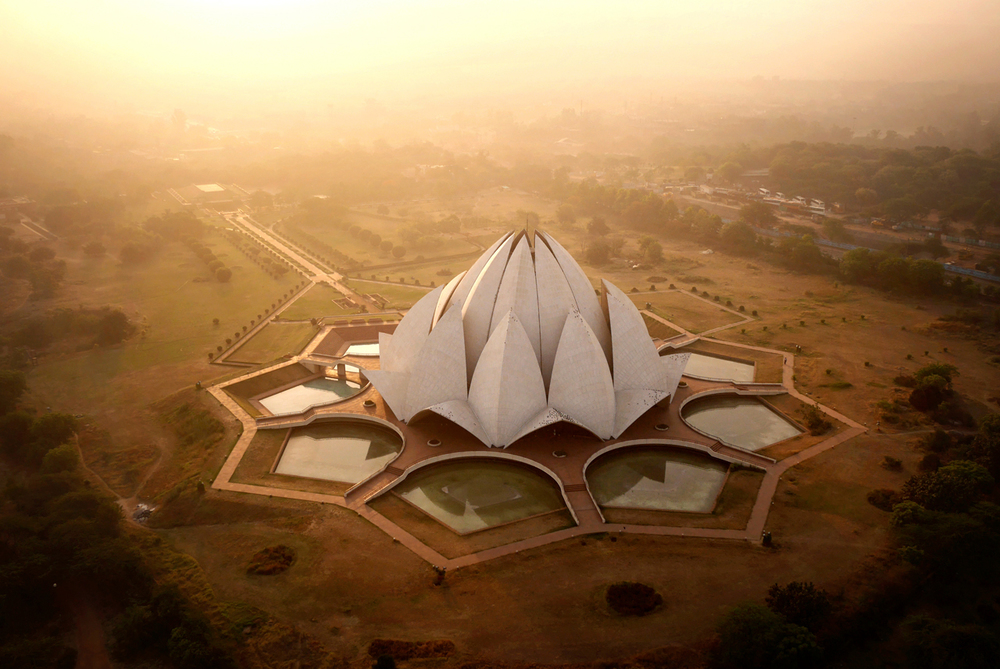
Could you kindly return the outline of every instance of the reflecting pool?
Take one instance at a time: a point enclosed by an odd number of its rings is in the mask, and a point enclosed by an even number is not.
[[[682,410],[682,418],[692,426],[726,443],[752,451],[760,450],[769,445],[800,434],[801,430],[757,399],[753,397],[729,395],[713,395],[691,401]]]
[[[364,357],[374,357],[379,355],[379,343],[358,343],[358,344],[350,344],[346,350],[345,355]]]
[[[746,382],[754,382],[754,364],[740,362],[693,352],[684,370],[684,374],[700,378],[725,381]]]
[[[261,399],[260,403],[273,415],[283,415],[300,413],[312,407],[330,403],[357,394],[361,388],[360,384],[354,381],[329,378],[317,378]]]
[[[711,512],[719,492],[725,481],[728,465],[722,461],[694,451],[651,446],[619,449],[601,457],[588,468],[587,480],[596,502],[603,507],[695,512]]]
[[[564,503],[558,487],[549,477],[528,467],[492,459],[466,459],[431,465],[409,476],[392,491],[460,534],[468,533],[564,508]]]
[[[358,483],[384,468],[401,450],[402,444],[398,435],[392,431],[376,425],[346,421],[334,421],[293,428],[274,473],[349,483]]]

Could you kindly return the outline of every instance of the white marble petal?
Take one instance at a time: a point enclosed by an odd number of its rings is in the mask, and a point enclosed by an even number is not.
[[[413,415],[424,408],[453,400],[466,400],[468,390],[461,310],[453,305],[444,315],[430,334],[420,352],[411,365],[404,420],[408,420]]]
[[[603,439],[610,439],[615,427],[615,391],[611,373],[598,340],[579,312],[575,310],[566,318],[553,367],[548,399],[549,406],[567,416]]]
[[[564,323],[569,313],[577,308],[576,300],[563,272],[547,245],[536,237],[535,252],[535,262],[541,355],[541,368],[546,387],[550,388],[552,369]]]
[[[469,394],[469,404],[475,412],[488,437],[490,446],[506,448],[520,431],[523,425],[546,408],[546,396],[540,369],[529,340],[516,316],[511,311],[494,331],[483,350],[471,382]]]

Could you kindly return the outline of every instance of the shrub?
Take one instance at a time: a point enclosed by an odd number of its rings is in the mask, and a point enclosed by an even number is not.
[[[889,489],[876,489],[869,492],[867,496],[868,503],[879,509],[887,512],[891,512],[894,506],[902,501],[902,497],[896,491]]]
[[[651,612],[662,604],[662,597],[652,588],[643,584],[632,582],[619,582],[609,586],[606,592],[606,601],[611,608],[620,615],[644,615]]]
[[[768,608],[782,616],[790,623],[804,627],[815,632],[827,619],[832,609],[832,605],[828,593],[821,589],[817,589],[812,582],[792,582],[785,586],[772,585],[765,600]]]
[[[885,469],[892,471],[902,471],[902,462],[900,459],[896,458],[886,455],[882,461],[881,466]]]
[[[812,435],[816,436],[824,433],[832,427],[832,423],[825,418],[825,414],[816,407],[811,405],[802,407],[801,412],[803,415],[806,427]]]
[[[941,464],[940,456],[935,453],[928,453],[920,461],[918,465],[919,470],[923,472],[929,472],[937,470]]]

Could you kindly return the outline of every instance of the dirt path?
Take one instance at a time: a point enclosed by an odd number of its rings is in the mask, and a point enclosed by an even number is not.
[[[61,607],[70,616],[74,623],[77,652],[76,669],[111,669],[112,665],[106,647],[106,640],[101,622],[101,618],[91,600],[77,584],[67,584],[59,590],[57,598]]]

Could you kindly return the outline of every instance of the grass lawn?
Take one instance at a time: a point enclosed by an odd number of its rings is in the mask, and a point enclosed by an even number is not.
[[[112,255],[98,260],[81,258],[78,253],[65,252],[67,265],[66,282],[55,299],[30,304],[15,316],[62,307],[115,305],[137,325],[137,334],[123,344],[64,355],[41,356],[37,367],[30,369],[29,381],[35,402],[64,412],[90,414],[102,438],[90,442],[101,451],[125,449],[135,452],[135,460],[147,461],[148,446],[169,443],[174,436],[163,433],[149,413],[150,403],[199,381],[206,383],[224,371],[210,364],[206,355],[261,312],[265,301],[291,289],[298,275],[275,280],[247,261],[225,240],[210,234],[206,241],[234,272],[228,284],[209,279],[207,269],[193,253],[179,243],[164,243],[155,257],[138,267],[123,267]],[[100,455],[84,453],[88,461]],[[213,318],[220,318],[220,326],[213,326]]]
[[[377,293],[388,300],[385,309],[391,309],[408,308],[429,292],[430,288],[405,285],[397,285],[352,279],[347,284],[354,290],[363,294]]]
[[[315,284],[310,288],[290,306],[280,314],[280,320],[305,320],[327,316],[342,316],[357,313],[357,309],[344,309],[333,302],[344,297],[339,291],[326,284]]]
[[[360,263],[368,265],[382,265],[401,261],[414,260],[419,254],[429,258],[476,251],[476,247],[458,235],[433,235],[426,242],[415,245],[405,243],[398,234],[398,223],[355,213],[348,213],[343,222],[324,225],[297,225],[301,230],[339,250]],[[395,245],[402,245],[406,250],[404,257],[398,260],[357,237],[351,236],[348,230],[351,225],[356,225],[380,235],[382,240],[390,240]]]
[[[476,255],[464,259],[441,262],[429,262],[418,265],[380,270],[374,273],[377,280],[384,281],[387,276],[390,282],[397,283],[401,278],[412,285],[416,279],[424,286],[429,286],[433,283],[436,286],[444,284],[451,280],[454,276],[469,269],[476,260]],[[361,276],[368,280],[373,272],[366,273],[362,271]]]
[[[285,355],[293,355],[300,352],[316,333],[316,329],[310,323],[302,322],[291,323],[273,322],[267,324],[264,328],[234,352],[230,359],[235,362],[262,363],[277,359]]]
[[[739,321],[740,317],[680,291],[663,292],[630,294],[630,298],[637,307],[644,308],[647,302],[652,305],[651,310],[657,315],[679,325],[694,334]]]
[[[666,340],[683,333],[678,330],[656,319],[651,317],[647,314],[642,314],[643,320],[646,325],[650,337]]]

